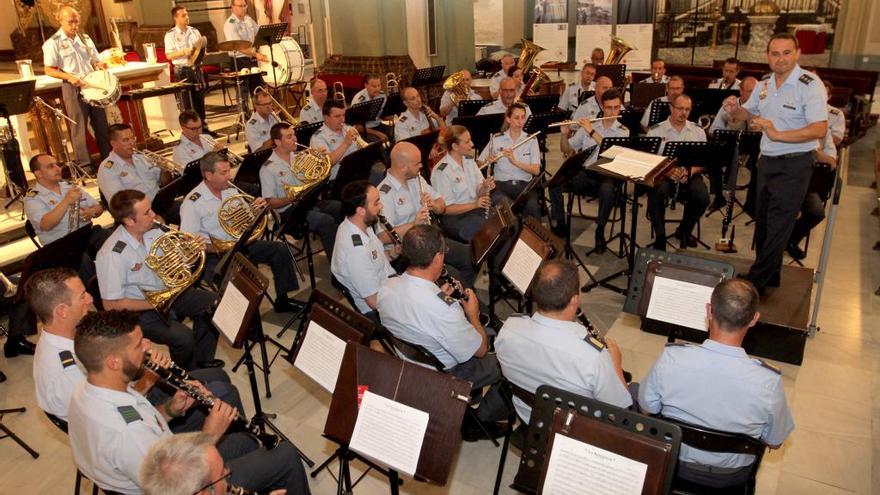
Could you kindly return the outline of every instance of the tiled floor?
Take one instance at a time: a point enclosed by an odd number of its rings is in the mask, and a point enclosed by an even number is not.
[[[876,145],[879,131],[875,129],[852,148],[847,184],[835,224],[832,254],[819,315],[820,333],[807,342],[804,362],[801,367],[779,363],[797,427],[781,449],[767,452],[759,476],[759,494],[807,494],[880,493],[880,441],[880,394],[880,298],[872,294],[880,283],[880,253],[870,249],[880,237],[877,217],[868,214],[876,204],[876,192],[870,188],[870,152]],[[49,423],[34,403],[30,357],[10,359],[0,358],[0,367],[10,378],[0,386],[0,407],[27,406],[27,413],[6,416],[3,421],[42,454],[34,461],[9,439],[0,441],[0,493],[71,493],[75,473],[66,438]],[[329,395],[281,359],[272,368],[272,399],[263,399],[264,409],[278,414],[276,423],[311,459],[321,462],[335,447],[321,437],[329,403]],[[638,331],[638,318],[620,313],[623,297],[605,290],[596,290],[584,296],[584,308],[599,328],[617,339],[623,351],[625,367],[638,379],[645,375],[663,347],[664,338]],[[406,479],[402,493],[484,494],[491,491],[499,452],[487,442],[461,444],[448,485],[439,488]],[[582,254],[592,241],[592,223],[580,219],[575,225],[578,251]],[[356,493],[387,493],[387,483],[371,473],[356,487]],[[325,471],[312,480],[312,493],[327,494],[335,492],[335,480]],[[749,258],[750,231],[743,216],[736,221],[741,256]],[[610,254],[585,259],[590,267],[604,273],[620,263]],[[713,242],[719,237],[720,223],[718,214],[702,221],[704,240]],[[824,224],[814,231],[807,266],[817,266]],[[245,397],[246,406],[252,411],[246,373],[242,368],[232,376]],[[504,473],[504,493],[514,474],[520,455],[513,449]],[[326,258],[318,257],[319,287],[337,295],[327,280]],[[264,307],[268,332],[274,335],[285,321]],[[224,343],[217,354],[231,364],[240,354]],[[640,220],[640,244],[648,240],[649,229],[643,216]],[[558,153],[553,151],[548,162],[558,165]],[[288,331],[281,340],[288,345],[294,334]],[[363,466],[352,464],[355,477]],[[585,212],[594,212],[595,204],[587,204]],[[558,141],[550,139],[551,149],[557,149]]]

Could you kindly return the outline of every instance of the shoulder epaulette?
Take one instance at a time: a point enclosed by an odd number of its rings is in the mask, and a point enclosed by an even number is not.
[[[600,341],[591,334],[588,333],[583,340],[599,351],[603,351],[606,346]]]
[[[302,111],[307,111],[311,110],[311,108],[310,104],[306,104],[302,109]]]
[[[255,125],[257,123],[256,118],[251,118],[248,122],[248,124]]]
[[[387,184],[382,184],[379,189],[381,193],[386,193],[390,192],[391,188],[389,184],[385,183]]]
[[[800,76],[799,79],[800,82],[806,85],[808,85],[815,79],[810,75],[805,73]]]
[[[674,347],[678,346],[683,347],[688,345],[682,342],[667,342],[665,345],[665,347]]]
[[[833,115],[839,115],[840,113],[840,111],[834,108],[832,108],[828,111]]]
[[[505,134],[503,132],[500,132],[492,134],[493,137],[501,137]]]
[[[363,240],[362,240],[360,235],[358,234],[353,234],[351,237],[353,245],[356,246],[362,246],[363,244]]]
[[[175,27],[173,27],[166,32],[169,33],[170,33],[174,31]]]
[[[142,420],[142,418],[138,411],[132,406],[128,405],[124,406],[118,406],[117,409],[127,424]]]
[[[30,189],[26,194],[26,197],[33,197],[37,196],[38,193],[39,192],[34,189]]]
[[[229,23],[233,23],[233,24],[235,23],[235,19],[234,16],[231,16],[228,21]]]
[[[437,168],[438,168],[438,170],[442,171],[446,168],[447,164],[446,162],[442,162]]]
[[[761,79],[762,81],[765,80],[769,79],[771,77],[772,73],[766,73]]]
[[[400,122],[403,122],[407,120],[407,116],[405,115],[401,115],[399,119]]]
[[[191,201],[195,201],[199,199],[201,195],[200,194],[199,192],[194,192],[194,193],[190,195],[188,199]]]
[[[367,95],[361,95],[358,99],[358,103],[365,101],[367,97],[365,96]]]
[[[512,313],[508,316],[511,317],[527,317],[530,315],[523,313]]]
[[[112,250],[113,252],[120,253],[124,250],[127,245],[125,242],[120,240],[121,241],[117,241]]]
[[[652,126],[649,127],[649,130],[652,130],[659,127],[663,122],[663,121],[657,123]]]
[[[455,299],[448,295],[444,292],[442,290],[437,293],[438,297],[442,300],[448,305],[452,305],[455,301]]]
[[[764,368],[765,368],[777,374],[781,375],[781,370],[777,367],[766,362],[760,359],[755,359],[755,362]]]
[[[66,368],[75,364],[75,360],[71,351],[67,350],[59,352],[59,356],[62,366]]]
[[[61,33],[57,33],[51,37],[53,39],[60,40],[62,37]]]
[[[106,160],[104,164],[104,165],[107,169],[111,169],[112,168],[114,164],[112,160]]]

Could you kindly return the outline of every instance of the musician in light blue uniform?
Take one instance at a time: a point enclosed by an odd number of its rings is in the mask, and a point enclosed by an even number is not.
[[[159,190],[159,183],[162,169],[149,161],[142,153],[135,153],[135,139],[131,127],[126,124],[115,124],[110,127],[109,135],[112,151],[99,167],[97,178],[100,191],[107,202],[119,191],[129,189],[139,190],[143,192],[151,202]]]
[[[230,6],[231,14],[223,25],[223,30],[226,41],[235,40],[241,40],[253,43],[259,26],[247,13],[248,0],[232,0]],[[229,52],[230,57],[236,58],[232,68],[240,69],[256,67],[258,61],[269,61],[268,57],[252,47],[238,51]],[[261,82],[258,75],[254,75],[245,78],[242,82],[242,103],[246,117],[250,115],[248,101],[254,90]]]
[[[84,225],[103,213],[103,209],[94,198],[81,188],[68,182],[61,180],[61,169],[54,157],[47,154],[37,154],[30,161],[30,169],[36,179],[34,187],[29,190],[24,199],[24,210],[42,244],[46,245],[72,232],[78,224]],[[70,217],[78,214],[81,218]]]
[[[199,67],[190,67],[188,57],[192,54],[196,43],[202,36],[198,30],[189,24],[189,17],[186,7],[182,5],[176,5],[170,10],[175,26],[165,33],[164,40],[164,47],[166,55],[174,67],[174,80],[179,81],[184,81],[194,85],[187,91],[188,98],[181,97],[181,107],[194,110],[205,123],[207,123],[204,103],[206,87],[205,78]]]
[[[780,370],[760,360],[750,358],[741,346],[747,332],[759,320],[757,292],[749,282],[734,279],[721,282],[713,291],[710,302],[706,308],[709,336],[701,345],[676,343],[668,344],[640,386],[639,405],[643,411],[726,432],[745,434],[760,439],[771,448],[778,448],[795,426],[787,404]],[[754,456],[743,454],[714,453],[695,449],[683,443],[680,450],[677,476],[709,486],[720,488],[741,483],[747,479]]]
[[[596,73],[596,66],[591,63],[585,63],[581,70],[580,77],[580,81],[574,81],[568,84],[564,89],[561,95],[557,106],[560,110],[573,112],[580,106],[582,95],[591,91],[596,91],[596,85],[595,77]]]

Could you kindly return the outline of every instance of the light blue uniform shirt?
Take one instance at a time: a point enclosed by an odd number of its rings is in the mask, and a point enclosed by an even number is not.
[[[630,133],[629,129],[618,121],[614,121],[611,127],[606,128],[603,122],[609,121],[600,121],[593,124],[593,130],[603,138],[614,137],[629,137]],[[578,126],[578,130],[569,139],[569,143],[572,148],[578,152],[582,151],[597,144],[595,140],[588,134],[584,128]],[[592,164],[598,159],[599,147],[597,146],[584,163],[585,166]]]
[[[488,115],[493,114],[506,113],[508,107],[504,105],[504,104],[500,97],[491,103],[487,104],[480,108],[476,115]],[[526,106],[526,120],[532,115],[531,109],[523,102],[519,102]]]
[[[382,213],[393,227],[413,222],[422,207],[419,189],[419,182],[421,182],[421,191],[430,195],[432,200],[441,196],[430,186],[420,174],[415,178],[407,180],[405,184],[401,184],[394,176],[387,174],[379,185],[380,199],[383,205]]]
[[[57,32],[44,42],[42,46],[44,67],[56,67],[64,72],[82,77],[94,71],[92,62],[99,60],[98,53],[92,40],[87,34],[79,33],[72,39],[60,28]]]
[[[96,268],[100,292],[103,299],[108,300],[130,299],[137,300],[146,299],[140,289],[149,290],[165,289],[165,285],[152,269],[147,266],[144,262],[154,241],[164,233],[159,229],[153,229],[144,234],[144,244],[140,243],[120,224],[102,246],[96,257]]]
[[[458,105],[453,105],[449,112],[447,114],[445,119],[447,125],[451,125],[454,118],[458,117]],[[442,94],[440,105],[441,108],[452,103],[452,92],[448,90]],[[482,98],[476,92],[471,89],[468,89],[468,100],[478,100]]]
[[[290,169],[289,162],[285,161],[278,153],[277,148],[260,169],[259,175],[261,187],[261,195],[266,198],[286,199],[287,195],[283,185],[298,186],[302,184],[294,175]],[[275,210],[279,212],[284,212],[293,205],[289,204]]]
[[[180,166],[184,167],[191,162],[201,159],[204,155],[213,150],[214,143],[212,138],[206,134],[201,134],[197,143],[182,135],[180,140],[173,150],[173,161]]]
[[[591,119],[596,117],[601,110],[601,106],[595,95],[586,100],[583,104],[577,106],[573,113],[571,118],[576,121],[584,118]]]
[[[750,114],[771,120],[777,130],[782,131],[800,129],[814,123],[828,120],[826,89],[818,77],[796,65],[783,84],[777,89],[774,74],[770,74],[760,81],[743,107]],[[811,151],[815,146],[814,140],[797,143],[787,143],[769,140],[765,132],[761,140],[760,149],[763,156],[774,156]]]
[[[329,153],[333,152],[342,145],[346,135],[351,127],[344,123],[340,132],[336,132],[332,130],[324,123],[312,136],[310,140],[309,147],[313,148],[322,147]],[[350,154],[359,149],[356,141],[352,141],[339,161],[331,167],[330,180],[334,180],[338,172],[342,158]]]
[[[663,154],[667,142],[678,141],[705,142],[706,138],[705,132],[696,124],[690,121],[686,121],[684,126],[680,132],[672,125],[669,118],[649,128],[647,135],[649,137],[661,137],[661,145],[659,153]]]
[[[24,208],[26,216],[33,226],[41,243],[45,245],[67,235],[70,231],[68,227],[70,223],[70,209],[55,226],[48,230],[41,230],[40,223],[45,215],[56,208],[69,191],[76,186],[66,182],[59,182],[60,193],[53,192],[36,181],[33,188],[24,197]],[[97,201],[81,188],[82,208],[88,208],[97,205]],[[87,220],[79,222],[81,226],[90,222]]]
[[[513,383],[532,393],[541,385],[546,384],[623,408],[629,407],[632,403],[632,398],[617,373],[608,351],[584,340],[588,333],[579,323],[554,319],[537,312],[531,317],[524,315],[515,315],[508,318],[499,332],[495,344],[497,356],[505,377]],[[514,396],[514,404],[518,415],[525,421],[529,421],[531,408]]]
[[[206,239],[214,238],[225,241],[232,240],[232,236],[225,232],[220,225],[218,213],[224,200],[239,193],[232,187],[222,190],[220,199],[212,193],[204,181],[203,181],[187,194],[181,204],[180,211],[180,230],[193,234],[200,235]]]
[[[484,178],[474,160],[468,157],[463,157],[461,164],[457,163],[448,153],[432,170],[431,181],[433,187],[444,199],[447,205],[451,205],[473,203],[477,197],[477,189]]]
[[[517,181],[530,181],[534,176],[528,172],[512,164],[508,158],[504,157],[498,160],[493,166],[493,175],[498,182]],[[510,148],[527,138],[528,134],[521,132],[515,143],[512,138],[509,130],[503,133],[491,135],[489,142],[480,155],[480,160],[485,160]],[[516,160],[527,164],[540,164],[540,151],[537,137],[513,151]]]
[[[302,108],[299,115],[299,120],[300,124],[323,122],[323,113],[322,106],[318,105],[310,96],[307,103]]]
[[[431,123],[424,113],[420,110],[415,116],[411,111],[407,110],[399,114],[394,126],[394,141],[401,141],[420,134],[425,130],[430,129]],[[435,128],[439,128],[439,124],[435,123]]]
[[[138,494],[143,493],[139,485],[141,464],[149,448],[158,440],[172,434],[165,419],[145,397],[129,386],[126,392],[100,387],[84,382],[74,393],[70,405],[69,436],[75,462],[84,475],[93,480],[100,488],[126,494]]]
[[[421,346],[436,357],[447,370],[471,359],[482,343],[482,337],[466,318],[464,311],[458,301],[446,296],[434,282],[405,274],[388,279],[379,291],[378,298],[378,308],[382,323],[393,335],[409,343]]]
[[[83,366],[76,358],[74,351],[74,340],[45,331],[43,331],[37,343],[33,363],[33,376],[37,403],[42,410],[66,421],[68,420],[68,411],[71,398],[77,387],[86,380],[86,372]]]
[[[346,217],[340,224],[337,230],[331,262],[331,273],[349,290],[357,308],[362,314],[373,310],[365,302],[366,297],[378,293],[383,282],[389,277],[395,273],[386,256],[382,242],[378,238],[372,228],[367,228],[366,232],[361,230]]]
[[[273,125],[281,121],[273,111],[265,118],[255,111],[245,125],[245,131],[247,142],[252,153],[263,145],[270,137],[270,132]]]
[[[591,91],[595,91],[595,82],[591,81],[588,88],[584,88],[579,80],[570,83],[566,86],[561,95],[557,107],[564,111],[574,111],[578,108],[580,95],[583,93]]]
[[[176,26],[167,31],[164,37],[164,48],[166,54],[178,51],[185,48],[190,48],[194,46],[196,42],[201,36],[200,32],[193,26],[187,26],[183,31]],[[187,66],[188,58],[187,56],[182,55],[171,60],[175,67]]]
[[[130,189],[141,191],[152,201],[159,190],[159,182],[161,174],[161,169],[150,162],[140,153],[133,154],[129,163],[112,151],[99,167],[97,176],[99,188],[108,203],[112,200],[113,195],[121,190]]]
[[[241,20],[233,14],[229,16],[223,28],[224,34],[226,40],[244,40],[253,43],[258,29],[258,25],[251,17],[246,15]],[[245,57],[249,58],[249,56],[240,52],[235,51],[228,52],[230,56],[239,57]]]
[[[700,345],[668,344],[645,379],[640,383],[639,404],[644,411],[723,431],[741,433],[761,439],[769,445],[780,445],[795,427],[786,401],[780,373],[759,360],[750,358],[741,347],[729,346],[707,339]],[[748,465],[754,460],[752,455],[705,452],[682,444],[679,457],[681,461],[719,467],[734,468]]]

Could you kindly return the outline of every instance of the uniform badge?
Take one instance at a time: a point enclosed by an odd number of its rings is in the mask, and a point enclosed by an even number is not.
[[[442,162],[438,167],[437,166],[438,170],[442,171],[447,167],[447,163],[446,162]]]
[[[262,135],[260,136],[263,136],[267,134],[267,131],[266,130],[262,130],[260,134]]]
[[[399,206],[405,204],[405,199],[403,197],[399,197],[397,202]]]
[[[61,49],[65,49],[69,48],[69,45],[67,41],[66,40],[62,40],[60,44],[60,47]]]
[[[131,271],[134,272],[135,272],[139,271],[142,267],[143,266],[142,263],[137,263],[132,267]]]
[[[32,197],[30,198],[37,196],[38,192],[37,190],[31,189],[26,193],[26,197]]]
[[[120,173],[120,177],[125,177],[129,174],[128,173],[124,171]]]
[[[200,198],[200,194],[199,192],[195,192],[191,195],[190,195],[188,199],[191,201],[195,201],[199,199]]]
[[[284,172],[283,170],[278,172],[279,177],[283,177],[284,176]]]
[[[374,249],[371,253],[373,261],[374,260],[378,259],[378,254],[376,250]]]
[[[252,125],[255,125],[257,123],[255,118],[252,118],[248,123]]]
[[[391,188],[390,185],[386,184],[383,184],[379,189],[379,191],[383,193],[387,193],[390,192]]]
[[[64,369],[75,364],[75,360],[73,355],[71,351],[66,350],[59,352],[59,358]]]
[[[110,169],[112,168],[114,164],[112,160],[107,160],[105,163],[105,167],[108,169]]]
[[[330,144],[335,144],[336,140],[332,138],[330,140]]]
[[[457,183],[461,183],[461,177],[455,177],[454,182]]]
[[[806,85],[808,85],[813,81],[813,77],[808,74],[805,73],[800,76],[799,81]]]
[[[138,411],[132,406],[128,405],[124,406],[118,406],[117,409],[127,424],[142,420],[142,418]]]
[[[51,199],[47,202],[51,205],[55,205],[56,201],[53,199]]]
[[[455,301],[455,299],[445,293],[442,290],[438,292],[437,296],[442,300],[448,305],[452,305]]]
[[[408,118],[404,115],[399,118],[400,123],[401,122],[405,122],[407,119]]]
[[[766,98],[768,91],[768,84],[769,84],[767,80],[765,80],[763,86],[763,87],[759,94],[759,99],[763,100],[764,99]]]
[[[124,241],[117,241],[112,250],[113,252],[118,253],[122,253],[123,251],[127,245]]]

